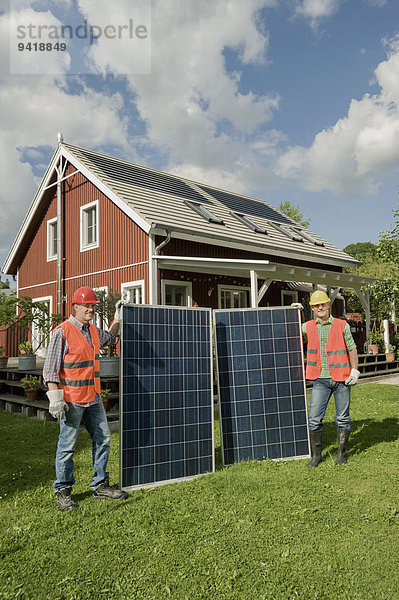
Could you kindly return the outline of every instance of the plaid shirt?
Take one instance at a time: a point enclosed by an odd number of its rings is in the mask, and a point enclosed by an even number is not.
[[[332,322],[333,322],[333,318],[331,315],[326,323],[319,323],[317,320],[317,327],[320,343],[321,367],[321,372],[318,378],[332,378],[328,367],[328,363],[326,351],[326,345]],[[344,339],[348,352],[356,348],[356,346],[351,333],[349,324],[346,322],[343,332]],[[302,323],[302,332],[306,335],[306,323]]]
[[[62,328],[57,328],[53,332],[48,349],[47,355],[43,369],[43,379],[46,384],[50,382],[59,384],[60,380],[59,373],[65,356],[68,351],[68,345],[66,341],[64,332]],[[88,325],[84,325],[71,315],[68,320],[77,327],[91,346],[91,337]],[[101,347],[111,344],[115,341],[115,336],[111,333],[97,328],[99,334],[100,346]],[[75,404],[78,406],[83,406],[87,407],[95,404],[100,401],[100,394],[97,393],[93,401],[84,405],[80,404]]]

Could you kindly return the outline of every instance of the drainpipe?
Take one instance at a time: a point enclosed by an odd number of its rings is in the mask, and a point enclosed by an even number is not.
[[[57,169],[57,313],[60,314],[62,313],[62,244],[62,206],[61,189],[62,167],[62,159],[60,156],[60,161]],[[62,134],[58,133],[58,144],[60,145],[63,140]]]
[[[153,257],[158,255],[159,251],[170,242],[171,238],[171,229],[165,229],[166,233],[166,237],[158,246],[154,248],[154,235],[150,231],[149,238],[149,305],[158,305],[158,261]]]
[[[58,178],[57,185],[57,313],[61,314],[62,310],[62,291],[61,287],[62,283],[62,250],[61,229],[62,225],[61,204],[61,182],[59,181],[61,173],[57,168],[57,174]]]

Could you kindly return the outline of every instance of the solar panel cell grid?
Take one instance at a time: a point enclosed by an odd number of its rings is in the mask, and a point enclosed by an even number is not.
[[[213,204],[209,200],[188,185],[184,182],[167,174],[142,168],[139,166],[127,163],[120,163],[114,159],[103,156],[98,156],[91,153],[82,151],[83,155],[107,176],[111,179],[122,183],[126,183],[150,189],[175,195],[205,204]]]
[[[211,196],[229,208],[230,210],[247,215],[264,218],[273,221],[286,224],[295,224],[292,220],[279,213],[263,202],[235,195],[221,190],[217,190],[201,185],[200,187]]]
[[[120,466],[122,487],[128,489],[196,476],[214,469],[212,377],[210,322],[210,311],[206,309],[165,308],[145,306],[125,306],[123,310],[122,335],[122,425]]]
[[[278,459],[309,456],[305,387],[301,346],[300,324],[297,309],[272,309],[215,311],[215,328],[223,452],[225,464],[250,459],[262,460],[267,458]]]

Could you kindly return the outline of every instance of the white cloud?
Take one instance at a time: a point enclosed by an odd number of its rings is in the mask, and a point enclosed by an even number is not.
[[[246,154],[251,161],[251,145],[248,141],[261,126],[270,120],[279,103],[278,95],[258,96],[251,92],[245,93],[241,90],[241,72],[227,72],[223,51],[228,48],[236,52],[239,65],[265,63],[268,45],[268,35],[258,30],[256,22],[258,9],[275,5],[274,0],[248,0],[244,3],[228,0],[213,2],[206,0],[157,0],[152,4],[152,67],[151,76],[128,77],[129,84],[136,95],[136,105],[141,117],[147,124],[147,140],[169,154],[169,170],[183,170],[187,177],[204,172],[213,172],[216,179],[224,178],[222,171],[235,171],[235,183],[240,182],[244,168],[240,162]],[[118,74],[127,56],[116,53],[104,57],[100,41],[99,45],[92,48],[91,56],[100,70],[112,69]],[[92,0],[79,0],[80,9],[90,18],[102,19],[108,16],[109,5],[105,4],[104,13],[99,16],[99,3]],[[131,4],[126,0],[118,4],[119,14],[126,14]]]
[[[56,146],[58,131],[62,131],[66,140],[94,147],[108,142],[122,148],[126,151],[130,148],[127,141],[127,122],[120,114],[123,103],[121,95],[100,93],[81,84],[80,93],[71,94],[68,90],[66,79],[49,76],[23,76],[9,75],[8,68],[9,49],[8,44],[8,15],[3,13],[0,17],[0,53],[3,58],[0,76],[0,152],[2,159],[0,163],[0,175],[2,182],[0,193],[0,203],[2,214],[0,222],[0,232],[2,260],[10,247],[34,194],[37,185],[31,165],[25,161],[28,157],[33,158],[34,147],[45,146]]]
[[[301,16],[309,20],[312,27],[317,28],[319,21],[332,16],[339,8],[341,0],[297,0],[296,7],[296,15]]]
[[[346,117],[342,118],[332,127],[317,134],[310,149],[300,146],[292,147],[279,159],[276,171],[281,177],[298,179],[303,188],[314,191],[329,190],[338,195],[358,195],[366,193],[375,193],[384,174],[398,169],[399,157],[399,53],[395,53],[391,45],[391,51],[387,60],[379,64],[375,71],[376,80],[381,89],[378,95],[365,95],[360,101],[352,100]]]

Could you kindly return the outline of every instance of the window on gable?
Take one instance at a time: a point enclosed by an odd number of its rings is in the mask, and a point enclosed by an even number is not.
[[[249,217],[243,214],[234,212],[235,211],[231,211],[230,214],[243,223],[248,227],[255,232],[260,233],[267,234],[267,233],[266,229],[260,226],[255,224]]]
[[[99,243],[98,226],[98,201],[80,207],[80,229],[81,247],[81,251],[87,250],[98,247]]]
[[[296,228],[292,228],[299,233],[302,237],[318,246],[323,246],[325,245],[323,241],[317,239],[307,232],[300,228],[294,227]]]
[[[208,222],[225,225],[224,224],[223,220],[216,216],[209,210],[202,205],[203,204],[192,202],[186,201],[185,203],[196,212],[206,219]]]
[[[57,218],[55,218],[47,221],[47,261],[55,260],[57,257]]]
[[[299,233],[284,226],[279,223],[273,222],[268,222],[276,229],[294,241],[304,242],[303,238]]]

